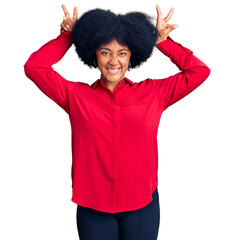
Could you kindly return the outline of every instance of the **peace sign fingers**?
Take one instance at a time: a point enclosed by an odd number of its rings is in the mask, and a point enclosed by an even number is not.
[[[63,4],[62,3],[62,8],[64,12],[63,21],[60,25],[62,29],[62,34],[65,31],[72,31],[74,25],[78,17],[78,14],[77,7],[74,7],[73,15],[72,20],[69,13],[65,5]]]
[[[72,20],[74,22],[77,20],[78,16],[78,14],[77,7],[74,7],[73,15]]]
[[[168,14],[164,19],[165,22],[167,22],[171,19],[172,15],[174,12],[174,7],[172,7],[169,12]]]
[[[169,33],[173,30],[179,26],[176,24],[170,25],[172,24],[168,24],[168,22],[171,18],[174,12],[174,7],[171,8],[169,12],[165,18],[162,17],[162,13],[160,8],[158,4],[156,5],[157,15],[157,21],[156,28],[159,34],[157,38],[156,43],[157,44],[162,41],[166,39]]]
[[[69,13],[65,5],[63,4],[62,3],[62,8],[64,12],[66,18],[71,18]]]
[[[160,8],[159,5],[156,5],[156,7],[158,18],[157,16],[158,20],[162,20],[162,13]]]

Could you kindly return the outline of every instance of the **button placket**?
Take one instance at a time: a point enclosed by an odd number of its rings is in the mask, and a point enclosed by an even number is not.
[[[117,104],[116,99],[116,98],[112,93],[111,96],[111,101],[116,105]]]

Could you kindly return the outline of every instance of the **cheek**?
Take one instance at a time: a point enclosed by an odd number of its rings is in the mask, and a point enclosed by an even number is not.
[[[105,59],[101,54],[97,53],[96,52],[96,57],[98,64],[104,64],[105,60]]]
[[[129,65],[131,59],[131,55],[130,54],[126,60],[126,64]]]
[[[99,68],[104,68],[105,67],[107,63],[106,59],[99,57],[97,57],[97,60]]]
[[[130,63],[130,58],[127,58],[124,62],[125,69],[126,68],[128,68]]]
[[[100,64],[104,65],[108,63],[109,60],[108,57],[104,56],[100,55],[102,56],[98,56],[97,59],[100,63]]]

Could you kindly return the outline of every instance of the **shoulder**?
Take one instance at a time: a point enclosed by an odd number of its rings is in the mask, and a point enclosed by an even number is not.
[[[74,81],[66,80],[66,83],[68,90],[72,91],[77,88],[82,89],[89,87],[90,89],[90,85],[87,83],[78,81]]]
[[[145,87],[156,87],[159,83],[160,85],[161,79],[156,79],[148,78],[146,79],[145,79],[137,83],[138,84]]]

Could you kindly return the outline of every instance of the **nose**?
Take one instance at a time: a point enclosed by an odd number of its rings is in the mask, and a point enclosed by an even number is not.
[[[109,62],[109,64],[114,65],[118,64],[118,56],[117,56],[113,54],[114,55],[111,55]]]

